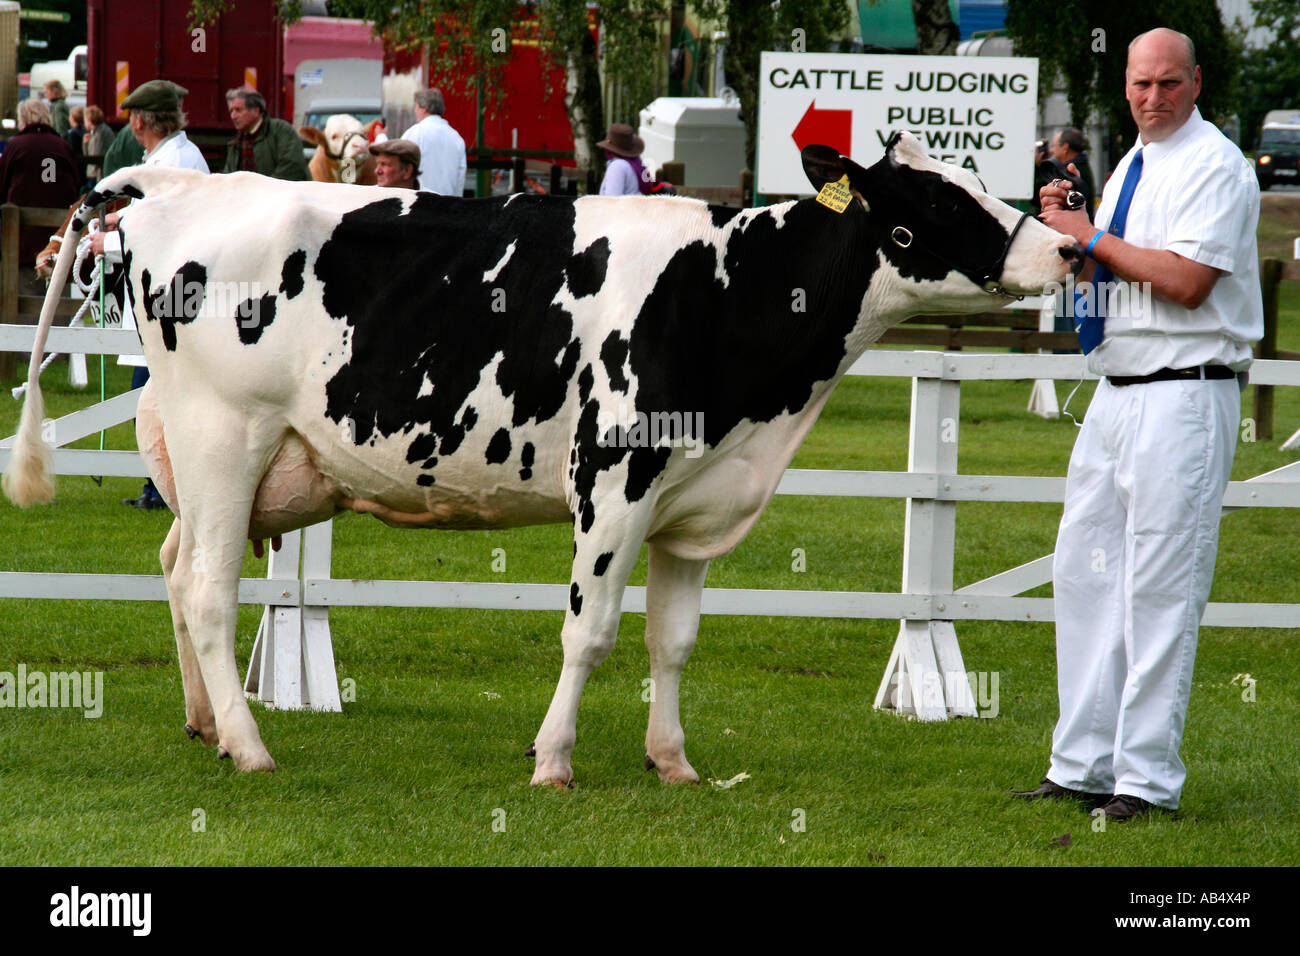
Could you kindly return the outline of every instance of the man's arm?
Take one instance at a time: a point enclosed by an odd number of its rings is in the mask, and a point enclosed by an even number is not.
[[[1155,297],[1194,310],[1203,303],[1224,271],[1200,263],[1168,250],[1151,249],[1135,245],[1113,235],[1105,234],[1092,246],[1091,257],[1109,268],[1117,277],[1129,281],[1149,283]],[[1049,227],[1072,237],[1084,248],[1098,231],[1082,210],[1069,210],[1064,207],[1066,189],[1050,184],[1040,191],[1043,209],[1041,220]],[[1084,280],[1091,277],[1093,267],[1090,262],[1079,279]]]
[[[284,123],[283,127],[278,124],[267,133],[274,132],[275,139],[273,143],[275,159],[275,167],[271,175],[277,178],[293,181],[309,181],[311,177],[298,133],[290,124]]]

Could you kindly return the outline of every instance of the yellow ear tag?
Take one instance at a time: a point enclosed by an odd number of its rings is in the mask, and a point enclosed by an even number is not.
[[[853,195],[849,187],[847,173],[838,182],[828,182],[823,185],[816,197],[816,201],[837,213],[843,213],[852,200]]]

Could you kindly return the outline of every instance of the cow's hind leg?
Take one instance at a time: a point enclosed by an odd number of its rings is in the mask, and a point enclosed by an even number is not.
[[[274,763],[265,747],[246,701],[235,658],[238,588],[254,494],[272,454],[278,436],[250,433],[247,423],[231,414],[225,421],[210,401],[207,408],[180,408],[177,413],[203,425],[202,430],[182,434],[169,442],[181,515],[178,555],[171,576],[171,589],[186,624],[215,719],[220,757],[230,756],[238,770],[274,770]]]
[[[181,605],[172,583],[173,574],[178,559],[181,535],[181,522],[178,517],[173,523],[160,552],[160,556],[167,588],[185,696],[186,732],[192,737],[199,737],[204,744],[215,745],[218,741],[216,726],[211,704],[202,676]]]
[[[679,693],[681,674],[692,652],[697,637],[703,584],[709,563],[707,559],[689,560],[674,556],[662,546],[651,543],[649,550],[646,629],[645,638],[649,655],[652,681],[649,720],[646,738],[646,766],[655,769],[663,781],[698,783],[700,778],[687,760],[684,747],[684,735],[679,716]]]
[[[575,528],[575,548],[569,604],[562,633],[564,659],[561,675],[549,708],[534,744],[536,765],[531,783],[567,786],[572,782],[571,754],[576,740],[576,721],[580,699],[587,678],[612,649],[616,640],[625,583],[636,561],[646,525],[636,512],[596,523],[587,533]]]

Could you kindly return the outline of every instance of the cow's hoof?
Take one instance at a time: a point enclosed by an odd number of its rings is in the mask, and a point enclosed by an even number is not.
[[[652,757],[647,753],[644,758],[644,767],[647,771],[656,769],[656,764]]]
[[[191,740],[197,739],[206,745],[216,745],[219,741],[217,732],[214,724],[210,722],[206,724],[200,719],[189,719],[185,726],[185,733]]]
[[[536,757],[536,751],[535,742],[529,745],[524,752],[525,757]]]
[[[675,765],[670,765],[666,763],[655,768],[662,782],[672,784],[700,784],[700,777],[689,764],[684,761]]]
[[[540,767],[534,774],[530,782],[534,786],[549,786],[558,789],[574,789],[574,777],[571,769],[546,771]]]
[[[185,726],[185,732],[190,739],[193,739],[200,736],[200,731],[196,730],[193,726],[187,723]]]
[[[259,752],[246,756],[238,756],[234,754],[223,745],[217,749],[218,759],[232,759],[237,770],[244,772],[273,772],[275,768],[275,763],[267,751],[263,748],[258,748]]]

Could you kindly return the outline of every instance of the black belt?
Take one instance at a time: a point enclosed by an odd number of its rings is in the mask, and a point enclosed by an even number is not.
[[[1108,382],[1115,386],[1125,386],[1172,380],[1218,380],[1233,379],[1237,377],[1237,373],[1227,366],[1219,364],[1210,364],[1201,366],[1181,369],[1163,368],[1147,375],[1135,376],[1107,376]]]

